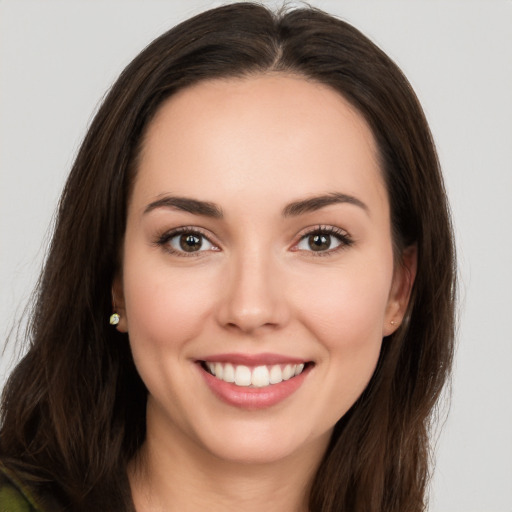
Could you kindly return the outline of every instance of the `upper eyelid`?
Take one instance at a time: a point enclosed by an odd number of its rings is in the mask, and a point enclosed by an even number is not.
[[[179,226],[181,227],[172,228],[163,232],[161,237],[168,237],[170,238],[176,235],[184,233],[191,233],[198,234],[208,239],[211,243],[215,243],[211,240],[212,236],[207,230],[196,226]]]
[[[202,228],[195,226],[182,226],[170,229],[165,231],[160,235],[157,236],[156,241],[157,244],[162,244],[166,243],[171,239],[181,234],[186,233],[190,233],[199,235],[206,239],[210,243],[217,248],[220,248],[219,245],[208,232]],[[197,251],[200,252],[205,252],[203,251]]]
[[[298,236],[299,240],[300,239],[313,233],[318,232],[332,234],[336,234],[345,236],[348,238],[352,238],[351,234],[346,230],[342,228],[336,226],[330,225],[317,225],[313,226],[307,227],[299,231]]]
[[[346,248],[354,244],[354,240],[350,233],[344,229],[331,225],[317,225],[313,227],[305,228],[299,233],[298,238],[293,244],[291,248],[292,250],[298,246],[303,239],[316,233],[322,233],[331,236],[338,237],[342,243],[341,245],[331,250],[314,252],[312,251],[305,251],[308,253],[310,252],[317,256],[332,254],[341,248]]]
[[[302,239],[314,233],[326,233],[334,236],[338,235],[352,241],[352,237],[348,231],[337,226],[321,224],[323,225],[317,224],[318,225],[309,226],[302,229],[298,232],[292,245],[292,247],[296,246]],[[216,241],[216,237],[210,234],[209,230],[196,226],[181,226],[167,230],[160,235],[157,240],[159,241],[168,240],[182,233],[194,233],[200,235],[208,240],[211,244],[220,249],[220,243]]]

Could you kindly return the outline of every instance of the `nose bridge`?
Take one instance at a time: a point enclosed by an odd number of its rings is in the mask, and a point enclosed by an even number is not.
[[[268,248],[254,245],[244,251],[234,254],[229,263],[229,271],[224,294],[220,310],[220,320],[223,325],[237,328],[245,332],[251,332],[263,327],[277,326],[282,325],[286,318],[285,299],[281,285],[281,273],[275,257]]]

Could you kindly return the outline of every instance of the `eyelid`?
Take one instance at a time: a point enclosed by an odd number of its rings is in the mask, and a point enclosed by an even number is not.
[[[351,235],[345,229],[330,225],[318,225],[314,226],[308,227],[300,231],[297,236],[297,240],[291,248],[292,251],[303,252],[314,257],[331,255],[347,248],[353,245],[354,241]],[[337,247],[323,251],[311,251],[300,249],[297,247],[299,243],[307,237],[315,234],[322,234],[332,236],[338,239],[340,243]]]
[[[170,229],[156,236],[153,245],[160,247],[171,254],[184,257],[199,257],[204,255],[204,253],[211,252],[216,252],[220,251],[219,245],[213,241],[211,235],[201,228],[196,226],[182,226]],[[189,252],[177,250],[170,246],[169,241],[176,236],[184,233],[189,234],[198,235],[206,240],[214,247],[210,249]]]

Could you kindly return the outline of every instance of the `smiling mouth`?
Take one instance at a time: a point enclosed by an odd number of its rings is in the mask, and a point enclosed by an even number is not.
[[[250,366],[219,362],[201,361],[200,363],[202,368],[211,375],[220,380],[240,387],[259,388],[263,388],[277,384],[291,379],[301,374],[307,368],[314,363],[309,362],[294,364],[286,364],[264,365],[250,367]]]

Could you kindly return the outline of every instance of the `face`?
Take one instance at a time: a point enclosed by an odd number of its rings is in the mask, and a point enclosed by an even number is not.
[[[118,328],[128,334],[136,366],[149,392],[147,414],[148,434],[227,460],[250,462],[270,461],[325,448],[335,423],[345,414],[365,388],[375,368],[384,337],[392,332],[401,320],[410,284],[403,270],[394,268],[388,199],[372,134],[361,116],[337,93],[325,86],[297,77],[265,74],[258,77],[203,82],[173,95],[161,108],[148,129],[130,202],[124,243],[122,274],[113,286],[122,318]]]

